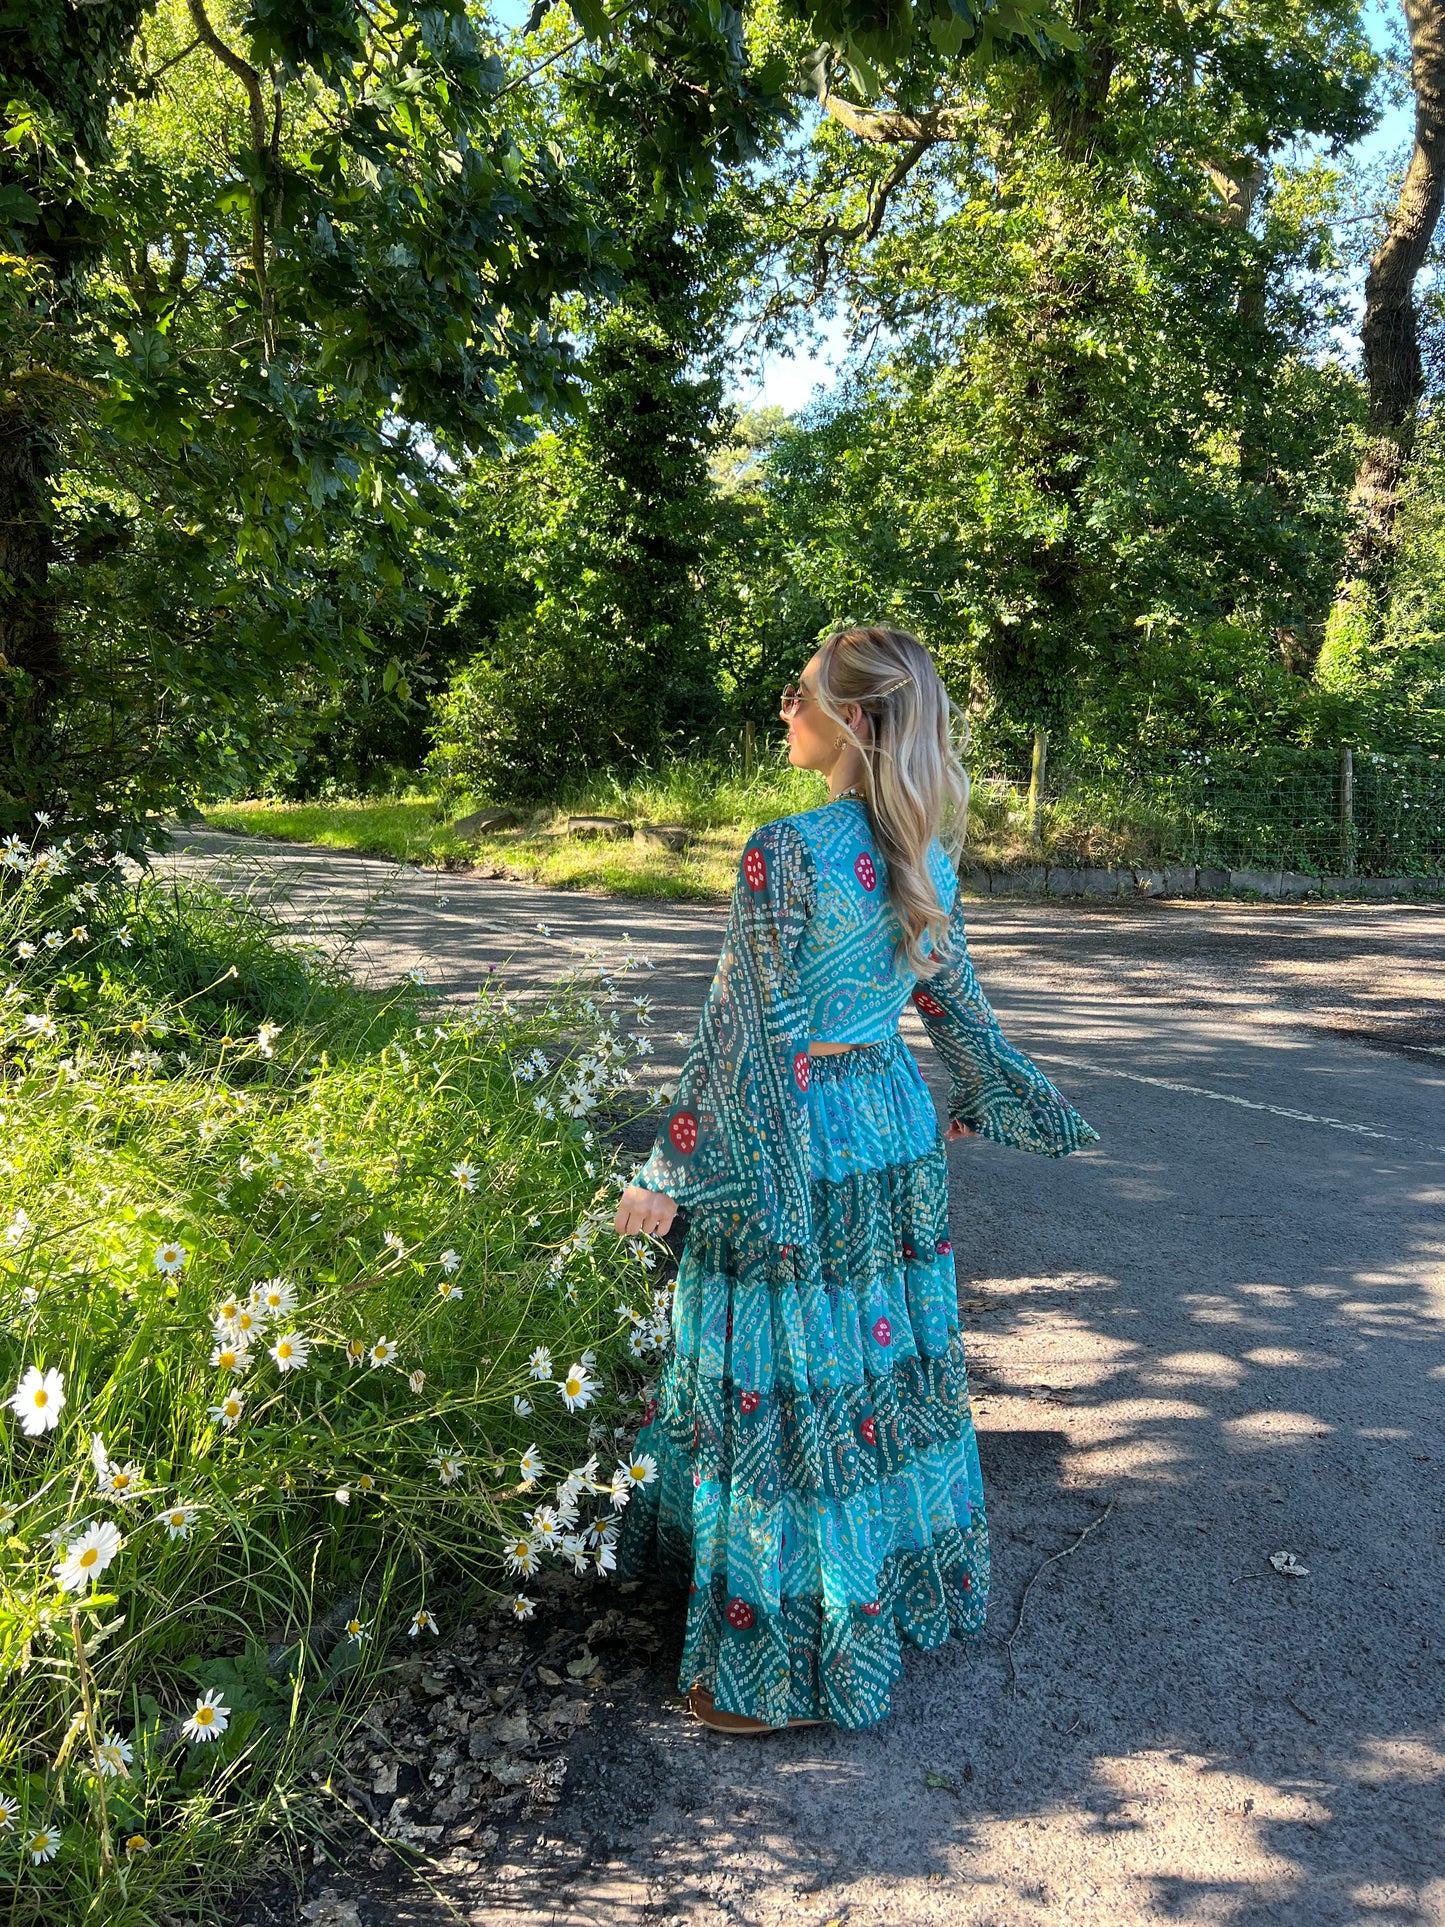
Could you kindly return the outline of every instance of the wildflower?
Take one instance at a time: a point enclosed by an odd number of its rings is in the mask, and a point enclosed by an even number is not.
[[[348,1368],[359,1367],[366,1359],[368,1355],[368,1349],[364,1340],[357,1338],[352,1338],[346,1343],[345,1354]]]
[[[245,1401],[236,1393],[229,1393],[223,1397],[219,1404],[208,1409],[208,1415],[213,1421],[218,1422],[226,1432],[234,1430],[243,1413]]]
[[[24,1208],[16,1206],[11,1218],[4,1228],[4,1238],[6,1243],[13,1245],[20,1243],[32,1223]]]
[[[418,967],[407,972],[407,980],[420,987],[425,986],[427,980],[422,969]]]
[[[30,853],[19,837],[13,834],[0,841],[0,866],[22,872],[31,865]]]
[[[480,1168],[469,1161],[464,1160],[456,1163],[451,1167],[450,1174],[463,1190],[469,1193],[475,1193],[480,1175]]]
[[[243,1373],[251,1363],[249,1351],[240,1343],[222,1338],[215,1345],[210,1356],[210,1363],[212,1367],[238,1374]]]
[[[528,1359],[529,1374],[533,1380],[542,1381],[549,1378],[552,1370],[552,1358],[548,1347],[538,1345]]]
[[[538,932],[543,935],[549,937],[551,936],[550,926],[545,922],[539,921],[535,927]]]
[[[444,1279],[438,1282],[438,1294],[445,1300],[460,1300],[464,1295],[462,1289],[449,1280]]]
[[[542,1093],[538,1093],[533,1102],[533,1108],[539,1115],[549,1119],[555,1117],[555,1110],[550,1100]]]
[[[384,1248],[393,1250],[400,1256],[406,1256],[406,1245],[401,1235],[394,1231],[387,1231],[384,1235],[383,1242]]]
[[[305,1367],[309,1359],[309,1342],[294,1331],[279,1338],[269,1351],[280,1372],[285,1374]]]
[[[611,1481],[607,1495],[615,1508],[620,1509],[624,1508],[630,1500],[633,1488],[625,1467],[619,1466]]]
[[[21,940],[17,945],[17,954],[21,960],[30,960],[37,954],[37,947],[34,943],[27,940]]]
[[[351,1490],[344,1486],[334,1490],[333,1497],[334,1502],[344,1507],[349,1506],[351,1498]]]
[[[655,1456],[647,1453],[636,1455],[623,1469],[631,1485],[637,1487],[649,1485],[658,1476]]]
[[[138,1497],[144,1483],[142,1475],[138,1467],[132,1463],[121,1465],[108,1463],[98,1480],[101,1491],[118,1501],[127,1501]]]
[[[526,1621],[533,1617],[535,1610],[535,1601],[518,1592],[510,1602],[510,1610],[519,1621]]]
[[[125,1843],[125,1851],[128,1857],[133,1857],[151,1852],[151,1844],[144,1834],[137,1832],[128,1837]]]
[[[520,1477],[524,1485],[530,1486],[545,1473],[545,1465],[538,1452],[537,1446],[533,1442],[522,1455],[519,1464]]]
[[[209,1689],[197,1699],[193,1714],[182,1724],[181,1733],[194,1743],[208,1742],[221,1736],[227,1729],[231,1709],[223,1704],[219,1690]]]
[[[0,1832],[14,1832],[15,1823],[20,1811],[20,1802],[13,1796],[0,1794]]]
[[[392,1362],[399,1350],[396,1343],[382,1335],[371,1345],[367,1354],[369,1366],[373,1368],[384,1366]]]
[[[280,1277],[261,1281],[253,1287],[250,1295],[252,1305],[268,1319],[284,1318],[295,1310],[297,1301],[295,1288],[286,1280]]]
[[[119,1735],[111,1733],[105,1736],[98,1745],[96,1751],[97,1763],[102,1776],[129,1778],[133,1754],[133,1745]]]
[[[248,1157],[243,1156],[238,1162],[238,1175],[244,1180],[254,1176],[262,1167],[255,1161]]]
[[[43,939],[45,946],[53,951],[63,946],[64,939],[60,930],[51,930],[46,933]]]
[[[43,1372],[33,1365],[25,1372],[12,1396],[6,1402],[16,1413],[26,1437],[38,1437],[58,1426],[60,1412],[66,1401],[62,1373],[54,1368]]]
[[[370,1633],[370,1622],[364,1622],[354,1617],[348,1620],[344,1629],[346,1635],[353,1643],[360,1645]]]
[[[117,942],[123,947],[129,948],[133,940],[129,925],[121,925],[116,930],[114,934]]]
[[[420,1369],[415,1369],[409,1374],[408,1381],[409,1387],[412,1392],[419,1395],[423,1390],[426,1380],[426,1373]]]
[[[180,1502],[156,1515],[154,1523],[166,1525],[169,1539],[174,1540],[188,1538],[192,1530],[199,1508],[191,1502]]]
[[[599,1573],[603,1574],[616,1570],[617,1562],[615,1547],[612,1542],[604,1539],[599,1541],[593,1549],[592,1562]]]
[[[449,1486],[457,1482],[463,1473],[464,1462],[460,1454],[439,1452],[433,1457],[432,1462],[437,1470],[440,1482],[445,1486]]]
[[[520,1393],[513,1397],[513,1409],[516,1416],[524,1418],[531,1415],[534,1409],[530,1400]]]
[[[462,1262],[461,1255],[453,1249],[448,1249],[441,1254],[438,1260],[439,1265],[448,1276],[453,1275],[459,1269]]]
[[[244,1344],[252,1333],[258,1334],[264,1329],[265,1317],[263,1310],[253,1306],[247,1305],[238,1308],[235,1318],[231,1321],[232,1329],[239,1340]]]
[[[584,1409],[590,1403],[596,1392],[596,1384],[584,1366],[579,1363],[572,1366],[563,1380],[557,1382],[557,1388],[569,1412]]]
[[[53,1039],[57,1033],[55,1022],[47,1013],[25,1013],[23,1021],[25,1033],[32,1038]]]
[[[88,928],[82,924],[78,924],[72,928],[70,935],[72,940],[81,943],[88,941]]]
[[[258,1029],[256,1041],[259,1054],[266,1059],[271,1059],[274,1055],[274,1044],[283,1027],[270,1023],[263,1023]]]
[[[188,1249],[177,1242],[166,1242],[157,1247],[154,1256],[154,1264],[157,1271],[167,1277],[177,1276],[185,1269],[189,1256]]]
[[[41,1827],[27,1839],[25,1849],[34,1864],[39,1864],[51,1860],[57,1854],[61,1841],[59,1830],[53,1827]]]
[[[535,1573],[539,1567],[537,1546],[533,1537],[524,1533],[504,1541],[503,1550],[504,1561],[509,1571],[528,1577]]]
[[[105,1521],[91,1526],[67,1546],[60,1562],[54,1570],[54,1575],[63,1590],[79,1594],[85,1590],[115,1558],[124,1542],[115,1524]]]
[[[408,1636],[414,1638],[424,1631],[429,1631],[435,1636],[439,1636],[439,1627],[433,1615],[426,1608],[421,1608],[413,1616],[408,1629]]]
[[[362,1472],[355,1481],[358,1490],[365,1494],[369,1494],[376,1489],[376,1482],[372,1474]]]
[[[574,1571],[580,1575],[585,1572],[589,1561],[589,1551],[585,1540],[581,1535],[573,1533],[565,1536],[559,1548],[561,1556],[572,1559]]]

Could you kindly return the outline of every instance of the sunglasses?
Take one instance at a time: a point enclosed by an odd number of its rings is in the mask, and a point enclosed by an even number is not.
[[[781,713],[786,717],[791,717],[804,702],[816,700],[815,695],[804,687],[801,683],[789,682],[782,690],[780,702]]]

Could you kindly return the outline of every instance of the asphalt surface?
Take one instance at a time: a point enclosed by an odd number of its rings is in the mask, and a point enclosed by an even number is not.
[[[912,1655],[880,1729],[725,1739],[692,1726],[659,1686],[579,1745],[560,1808],[445,1903],[388,1900],[385,1919],[532,1923],[847,1923],[847,1927],[1226,1924],[1230,1927],[1445,1927],[1445,912],[1402,906],[1269,907],[1148,904],[1087,910],[1015,900],[981,901],[972,920],[975,963],[1012,1039],[1035,1056],[1102,1133],[1101,1144],[1058,1164],[971,1141],[952,1150],[952,1224],[996,1562],[991,1625],[975,1647]],[[443,991],[470,989],[490,961],[543,980],[569,960],[568,941],[633,942],[652,959],[659,1035],[691,1025],[719,947],[720,913],[566,894],[197,836],[178,860],[217,875],[244,848],[232,886],[283,899],[300,926],[352,938],[357,967],[387,975],[420,964]],[[910,1037],[936,1090],[936,1071],[919,1031]],[[1304,1571],[1290,1577],[1270,1562],[1287,1552]]]

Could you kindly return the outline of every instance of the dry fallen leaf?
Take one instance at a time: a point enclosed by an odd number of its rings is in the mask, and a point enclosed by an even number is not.
[[[1294,1551],[1280,1550],[1270,1555],[1269,1562],[1275,1571],[1285,1575],[1299,1577],[1308,1576],[1310,1570],[1302,1564]]]

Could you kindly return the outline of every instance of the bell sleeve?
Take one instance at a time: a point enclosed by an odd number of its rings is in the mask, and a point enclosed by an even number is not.
[[[1028,1058],[1008,1043],[974,973],[967,949],[961,893],[955,893],[941,968],[912,991],[912,997],[931,1042],[950,1073],[949,1116],[988,1140],[1047,1156],[1060,1157],[1098,1140],[1098,1134]]]
[[[807,1108],[809,1014],[794,960],[817,897],[812,855],[798,829],[783,818],[756,831],[742,856],[719,964],[681,1074],[674,1103],[652,1151],[632,1182],[672,1197],[697,1217],[718,1218],[728,1235],[761,1238],[778,1245],[811,1243],[811,1191]]]

